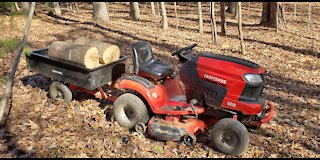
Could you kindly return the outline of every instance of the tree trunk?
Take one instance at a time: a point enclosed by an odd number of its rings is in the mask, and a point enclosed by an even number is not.
[[[210,2],[210,9],[211,7],[210,11],[211,13],[211,17],[212,33],[212,42],[215,44],[219,43],[217,41],[217,31],[216,27],[215,14],[214,6],[214,2]]]
[[[226,11],[227,12],[235,15],[237,11],[237,2],[227,2],[229,3],[228,8]]]
[[[176,2],[174,2],[174,7],[176,19],[176,29],[178,29],[178,20],[177,9]]]
[[[242,26],[242,22],[241,7],[241,2],[237,2],[238,4],[238,24],[239,34],[241,49],[241,53],[244,54],[245,54],[244,43],[243,39]]]
[[[132,20],[137,21],[140,19],[140,13],[139,6],[138,2],[130,2],[130,16]]]
[[[294,20],[296,20],[296,14],[297,6],[295,2],[294,7]]]
[[[17,11],[20,11],[20,9],[17,2],[14,3],[14,4]]]
[[[168,24],[166,12],[165,3],[164,2],[160,2],[162,14],[162,18],[163,28],[164,30],[168,28]]]
[[[157,4],[157,11],[159,17],[160,15],[160,6],[159,2],[155,3]]]
[[[61,16],[61,9],[59,5],[59,2],[53,2],[54,10],[54,14],[58,16]]]
[[[203,33],[203,24],[202,11],[202,7],[201,2],[198,2],[198,10],[199,24],[199,31],[202,35]]]
[[[226,23],[225,8],[225,2],[220,2],[220,7],[221,21],[221,33],[224,37],[226,34]]]
[[[99,54],[97,48],[92,46],[72,43],[61,41],[55,41],[48,46],[48,56],[57,59],[65,60],[85,66],[87,68],[91,69],[95,68],[99,66]]]
[[[105,2],[106,8],[106,12],[107,12],[106,16],[108,20],[109,21],[110,21],[109,14],[109,2]],[[79,12],[80,12],[80,11],[79,10]]]
[[[309,1],[308,8],[308,30],[312,29],[311,28],[312,23],[310,22],[312,22],[311,18],[312,14],[311,8],[311,4]]]
[[[151,9],[152,15],[156,16],[154,15],[156,15],[155,10],[154,2],[150,2],[151,6]]]
[[[20,5],[21,3],[21,7],[22,11],[29,11],[30,7],[30,2],[21,2]]]
[[[27,41],[31,24],[35,8],[35,3],[37,2],[32,2],[30,8],[28,17],[24,32],[24,35],[22,40],[19,45],[16,53],[17,53],[15,60],[13,63],[13,66],[10,73],[9,79],[7,83],[6,88],[3,94],[3,96],[1,100],[0,113],[0,123],[4,122],[3,121],[4,115],[6,108],[7,99],[8,99],[11,93],[12,88],[13,84],[14,77],[18,66],[21,55]]]
[[[105,2],[92,2],[93,4],[93,18],[95,21],[102,22],[107,22],[109,21],[109,17],[106,15],[108,15],[106,6]]]
[[[74,41],[75,44],[87,45],[96,47],[98,49],[99,57],[99,62],[103,64],[108,64],[115,61],[119,59],[120,55],[120,48],[116,45],[103,42],[96,40],[90,39],[87,37],[85,37],[81,36]]]
[[[276,28],[283,29],[286,27],[285,24],[285,15],[283,2],[263,2],[263,8],[262,15],[261,19],[260,24],[273,27]]]

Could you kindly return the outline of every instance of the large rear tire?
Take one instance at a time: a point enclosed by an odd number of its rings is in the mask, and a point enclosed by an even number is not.
[[[60,82],[57,81],[53,82],[50,86],[49,93],[51,98],[56,99],[60,99],[64,100],[65,103],[70,103],[72,100],[72,93],[71,91],[67,86]]]
[[[245,126],[240,122],[231,118],[225,118],[220,120],[215,124],[211,130],[211,145],[216,149],[221,152],[225,154],[232,155],[238,155],[242,153],[247,147],[249,141],[248,132]]]
[[[147,108],[143,101],[137,96],[133,94],[129,93],[125,93],[117,98],[113,105],[113,111],[115,120],[117,121],[119,125],[128,129],[133,129],[137,123],[141,123],[145,124],[150,120]]]

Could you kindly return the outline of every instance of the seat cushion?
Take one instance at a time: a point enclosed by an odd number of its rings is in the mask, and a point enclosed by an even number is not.
[[[139,66],[139,70],[138,74],[144,77],[146,77],[159,80],[165,78],[167,76],[171,75],[173,72],[173,70],[171,66],[169,66],[157,61],[152,61],[152,62],[147,64],[141,65]]]

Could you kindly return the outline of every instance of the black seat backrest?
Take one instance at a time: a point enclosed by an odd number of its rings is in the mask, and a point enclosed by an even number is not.
[[[151,47],[149,43],[144,41],[137,41],[139,42],[135,42],[132,44],[133,58],[133,62],[136,73],[137,72],[139,71],[139,66],[145,64],[149,63],[154,61],[153,53]]]

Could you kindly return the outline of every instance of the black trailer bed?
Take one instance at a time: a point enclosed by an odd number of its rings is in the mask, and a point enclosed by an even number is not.
[[[35,50],[30,53],[30,54],[26,56],[27,68],[30,70],[51,78],[58,81],[69,83],[76,85],[76,86],[91,90],[95,90],[100,86],[106,85],[109,82],[118,79],[125,71],[125,64],[123,63],[128,57],[124,55],[120,55],[120,59],[109,64],[103,65],[97,68],[89,69],[79,64],[74,63],[58,59],[48,57],[48,48],[43,49]]]

